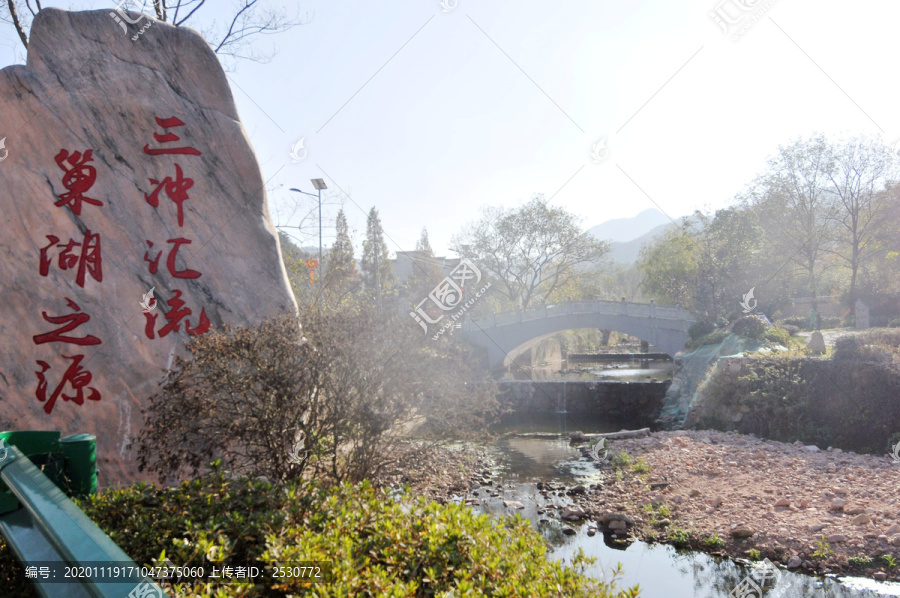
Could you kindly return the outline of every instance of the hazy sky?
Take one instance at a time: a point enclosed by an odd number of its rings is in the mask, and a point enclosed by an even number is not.
[[[278,49],[270,63],[240,62],[230,77],[241,117],[268,181],[269,201],[277,224],[293,224],[316,200],[287,191],[292,186],[311,192],[310,178],[321,178],[341,196],[358,245],[370,206],[378,207],[391,250],[412,249],[424,225],[438,254],[446,252],[452,237],[486,205],[515,206],[539,192],[581,217],[586,228],[612,218],[632,216],[655,205],[674,218],[700,208],[723,208],[762,168],[778,145],[819,130],[830,135],[878,135],[891,145],[900,138],[900,119],[892,61],[897,55],[895,26],[900,20],[900,3],[887,0],[761,0],[631,1],[444,0],[452,10],[444,12],[439,0],[343,1],[299,1],[304,24],[282,34],[260,38],[261,45]],[[10,25],[0,30],[0,66],[21,62],[22,48]],[[80,10],[114,7],[112,0],[43,3]],[[727,18],[745,17],[726,35],[709,14],[717,9]],[[213,0],[201,12],[222,18],[232,0]],[[302,137],[307,154],[303,162],[293,163],[288,151]],[[331,245],[335,208],[326,209],[325,243]],[[599,163],[590,156],[593,145],[606,137],[608,154],[598,147]],[[753,26],[739,36],[741,24]],[[286,220],[301,201],[293,221]]]

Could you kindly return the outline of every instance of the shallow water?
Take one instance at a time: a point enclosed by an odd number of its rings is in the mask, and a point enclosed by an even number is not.
[[[598,380],[615,381],[648,381],[652,379],[660,380],[666,380],[671,378],[673,374],[673,362],[664,360],[634,360],[606,363],[582,362],[543,367],[542,366],[512,371],[513,379],[541,381],[594,381]]]
[[[577,531],[569,537],[562,532],[565,525],[556,519],[537,514],[537,509],[548,503],[567,504],[567,498],[553,496],[546,500],[537,490],[534,483],[543,480],[568,485],[597,483],[601,478],[601,472],[568,443],[568,432],[579,430],[588,433],[615,431],[600,422],[575,419],[565,413],[538,417],[521,417],[505,426],[503,431],[536,434],[541,436],[505,436],[491,446],[500,467],[493,484],[501,486],[501,497],[486,497],[489,487],[478,490],[476,510],[495,515],[516,513],[527,519],[546,539],[551,547],[550,557],[569,562],[578,548],[582,548],[586,556],[596,557],[597,562],[585,571],[589,575],[600,579],[621,562],[624,574],[617,583],[621,588],[638,584],[643,598],[728,598],[735,587],[753,570],[726,559],[717,559],[703,553],[677,550],[669,546],[636,542],[624,550],[608,547],[599,531],[594,537],[587,536],[587,527],[595,523],[568,524]],[[762,598],[825,597],[832,598],[872,598],[878,596],[900,596],[900,584],[858,578],[824,579],[781,570],[776,584],[765,586]],[[503,506],[503,499],[523,502],[525,509],[512,511]],[[755,593],[746,597],[761,598]]]

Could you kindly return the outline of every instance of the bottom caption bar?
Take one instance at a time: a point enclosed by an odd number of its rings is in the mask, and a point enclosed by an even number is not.
[[[255,581],[270,579],[283,583],[293,581],[308,583],[331,583],[333,579],[332,563],[328,561],[265,562],[240,565],[215,563],[202,566],[179,566],[166,564],[159,566],[137,566],[132,562],[84,562],[74,565],[53,561],[31,561],[25,567],[25,577],[43,584],[48,583],[134,584],[149,580],[156,582],[185,583],[200,581],[204,582]]]

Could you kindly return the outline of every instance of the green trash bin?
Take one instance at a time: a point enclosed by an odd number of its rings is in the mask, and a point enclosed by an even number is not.
[[[96,458],[96,436],[88,434],[78,434],[62,438],[59,442],[61,452],[65,459],[65,474],[68,481],[66,493],[73,497],[83,498],[96,493],[98,486]]]

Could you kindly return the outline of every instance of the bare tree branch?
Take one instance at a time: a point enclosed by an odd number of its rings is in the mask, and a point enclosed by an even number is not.
[[[227,42],[232,35],[236,23],[239,17],[255,5],[258,0],[245,0],[245,5],[238,11],[233,19],[228,31],[214,51],[218,53]]]
[[[14,0],[8,0],[8,8],[16,30],[26,50],[28,46],[28,40],[18,16],[16,5]]]
[[[190,11],[187,16],[184,17],[181,21],[177,21],[173,23],[177,26],[181,26],[185,22],[192,17],[197,10],[203,6],[206,0],[200,0],[199,4]],[[175,18],[177,19],[178,10],[176,10]],[[181,5],[180,0],[178,9]]]

